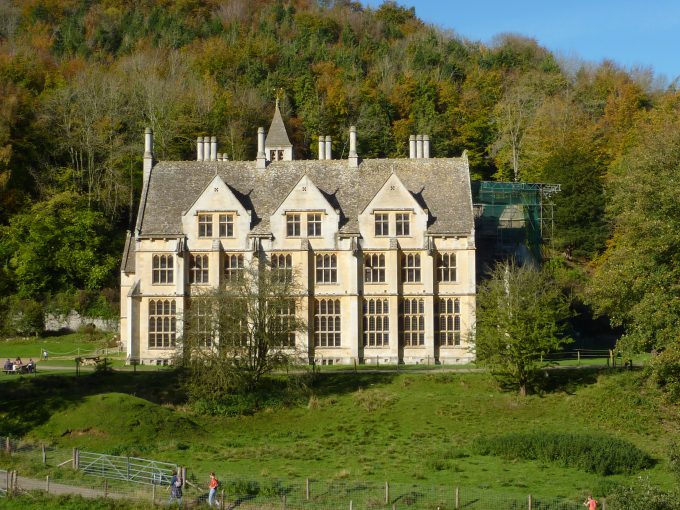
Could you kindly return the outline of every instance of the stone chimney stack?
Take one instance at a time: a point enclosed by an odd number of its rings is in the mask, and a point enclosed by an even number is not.
[[[428,159],[430,158],[430,142],[429,135],[423,135],[423,158]]]
[[[197,161],[203,161],[204,159],[203,146],[203,137],[198,137],[197,140]]]
[[[143,174],[144,182],[146,182],[150,174],[153,163],[154,156],[153,151],[153,130],[148,126],[145,130],[145,147],[143,159]]]
[[[415,159],[416,157],[416,136],[414,135],[410,135],[409,140],[409,158],[411,159]]]
[[[321,160],[327,159],[325,157],[325,136],[321,135],[319,137],[319,150],[318,159]]]
[[[210,139],[210,160],[212,161],[216,161],[217,159],[217,138],[213,135]]]
[[[354,168],[358,167],[358,158],[356,146],[357,146],[357,132],[355,126],[350,126],[349,137],[350,146],[349,147],[349,157],[348,155],[349,166]]]
[[[420,160],[423,156],[423,136],[419,134],[417,135],[416,136],[416,158]]]
[[[330,135],[325,136],[325,159],[329,160],[332,159],[332,139]]]
[[[263,127],[258,127],[258,141],[257,164],[257,168],[262,169],[266,168],[266,156],[264,151],[265,141],[265,131]]]

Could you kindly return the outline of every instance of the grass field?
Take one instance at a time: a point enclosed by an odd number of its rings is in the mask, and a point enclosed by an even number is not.
[[[552,392],[522,399],[511,394],[499,392],[484,373],[343,373],[325,372],[305,387],[285,382],[285,376],[272,386],[270,398],[263,409],[249,416],[215,417],[192,414],[185,404],[174,371],[49,376],[0,378],[3,401],[0,411],[0,433],[28,437],[66,447],[77,446],[95,451],[147,457],[186,465],[201,481],[213,469],[222,477],[310,479],[319,483],[330,480],[368,480],[429,485],[457,485],[508,494],[534,493],[547,497],[577,497],[590,490],[604,495],[614,483],[628,482],[640,474],[667,488],[674,483],[667,466],[667,448],[680,429],[678,410],[665,407],[656,394],[643,383],[639,371],[557,370],[550,373]],[[629,440],[657,460],[654,468],[632,475],[601,476],[537,461],[510,461],[471,453],[473,439],[504,432],[595,432]]]

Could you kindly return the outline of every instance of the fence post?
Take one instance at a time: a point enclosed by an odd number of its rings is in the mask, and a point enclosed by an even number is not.
[[[528,497],[528,510],[532,510],[532,497],[530,494]]]
[[[580,354],[580,350],[577,350],[577,366],[580,366],[580,361],[581,357]]]
[[[75,470],[77,470],[77,463],[76,456],[77,448],[74,447],[72,450],[72,468]]]
[[[104,498],[108,497],[108,481],[106,478],[104,481]]]
[[[354,501],[350,500],[349,505],[349,510],[352,510],[353,508],[353,502]]]
[[[309,500],[310,498],[310,485],[309,478],[306,478],[306,482],[305,493],[306,500]]]
[[[284,493],[283,498],[283,510],[286,510],[287,503],[286,499],[286,495]]]
[[[455,490],[455,507],[454,505],[455,510],[458,510],[459,508],[460,500],[459,487],[456,487]]]
[[[221,490],[220,508],[220,509],[224,509],[224,489]]]
[[[602,510],[607,510],[606,498],[604,496],[602,499]]]
[[[129,481],[130,479],[130,458],[128,455],[126,458],[126,481]]]
[[[155,505],[155,497],[156,487],[156,483],[153,483],[152,486],[152,505]]]
[[[46,465],[46,448],[44,444],[41,446],[42,456],[42,464],[45,465]]]
[[[9,436],[7,437],[6,438],[6,452],[9,454],[11,454],[11,441]]]
[[[385,485],[385,504],[388,504],[389,502],[389,484],[386,480]]]

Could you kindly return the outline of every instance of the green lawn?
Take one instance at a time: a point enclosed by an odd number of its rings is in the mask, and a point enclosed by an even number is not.
[[[45,348],[48,352],[50,358],[74,358],[79,355],[85,356],[92,353],[99,348],[105,347],[111,335],[96,336],[92,339],[85,334],[77,333],[63,335],[34,338],[18,338],[0,339],[0,359],[4,360],[8,358],[12,360],[19,356],[26,361],[30,358],[39,360]]]
[[[322,373],[309,389],[287,389],[282,376],[268,407],[250,416],[216,417],[193,415],[187,410],[173,370],[134,373],[88,374],[77,377],[57,375],[0,379],[0,391],[8,402],[0,410],[0,435],[21,435],[58,445],[126,455],[142,456],[186,465],[201,480],[213,469],[223,477],[310,479],[317,485],[330,480],[367,480],[406,484],[459,486],[506,494],[524,495],[529,492],[546,497],[579,497],[588,489],[604,494],[613,483],[630,481],[638,475],[601,476],[539,462],[506,460],[471,454],[470,446],[475,437],[517,431],[562,431],[603,433],[629,440],[659,461],[642,475],[667,488],[674,482],[667,468],[667,446],[677,436],[680,425],[678,410],[664,407],[654,390],[646,388],[638,371],[607,372],[585,369],[552,371],[550,375],[551,393],[521,399],[511,394],[499,392],[484,373]],[[278,404],[283,398],[289,405]]]

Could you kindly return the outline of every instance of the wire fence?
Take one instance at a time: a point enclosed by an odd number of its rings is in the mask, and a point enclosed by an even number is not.
[[[455,484],[439,486],[416,483],[398,483],[371,481],[297,479],[293,480],[268,478],[252,479],[228,476],[223,478],[217,492],[216,502],[225,509],[338,510],[396,510],[400,509],[417,510],[575,510],[581,508],[581,503],[575,499],[542,497],[534,494],[510,494],[491,489],[474,488]],[[86,497],[105,497],[147,503],[161,503],[170,500],[170,479],[173,468],[185,473],[184,480],[183,501],[185,505],[201,504],[207,500],[207,473],[197,473],[170,463],[138,458],[107,455],[75,449],[57,448],[5,438],[0,462],[10,459],[14,467],[8,471],[0,471],[0,497],[28,491],[38,490],[52,494],[79,494]],[[17,476],[17,470],[22,470],[31,476]]]

